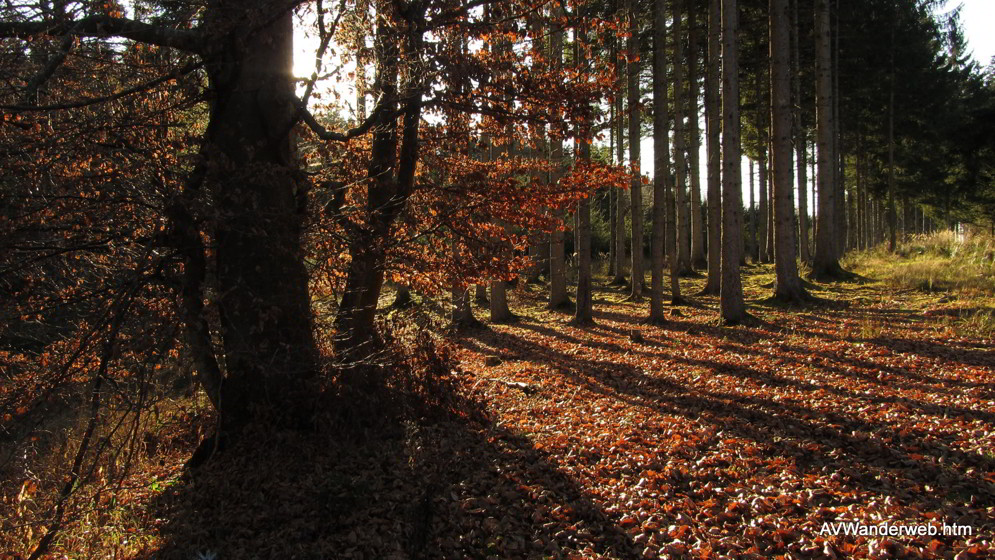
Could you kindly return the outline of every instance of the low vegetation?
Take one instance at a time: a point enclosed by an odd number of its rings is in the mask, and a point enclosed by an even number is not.
[[[939,295],[941,305],[926,311],[939,317],[963,334],[992,339],[995,330],[995,239],[983,233],[959,235],[949,230],[930,235],[917,235],[899,245],[894,255],[890,254],[884,244],[870,250],[851,254],[846,264],[856,272],[871,279],[878,279],[894,290]]]

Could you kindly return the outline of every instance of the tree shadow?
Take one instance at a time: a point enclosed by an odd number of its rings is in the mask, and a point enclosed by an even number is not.
[[[818,499],[804,504],[804,511],[794,513],[810,520],[828,508],[869,507],[883,503],[900,503],[904,514],[929,513],[947,521],[970,524],[977,530],[991,526],[985,509],[992,506],[995,487],[989,479],[995,471],[995,458],[963,450],[956,445],[957,433],[937,431],[927,422],[906,422],[901,410],[916,410],[937,417],[957,416],[987,434],[995,427],[995,416],[982,412],[890,395],[880,396],[827,383],[808,383],[762,372],[752,366],[707,359],[692,359],[663,347],[656,357],[707,371],[714,382],[700,385],[661,368],[650,370],[623,362],[592,359],[576,354],[565,354],[552,347],[506,333],[497,333],[493,344],[515,348],[515,354],[553,371],[562,379],[597,396],[656,414],[682,417],[701,433],[722,434],[731,441],[746,441],[762,450],[762,456],[791,465],[786,472],[803,488],[819,488]],[[685,452],[704,460],[711,447],[719,444],[718,435]],[[673,470],[667,485],[692,495],[686,476]],[[853,411],[870,405],[883,410],[856,415]],[[720,510],[733,500],[734,496],[716,497]],[[655,469],[666,456],[647,463],[646,469]],[[724,378],[740,379],[740,383],[719,383]],[[539,384],[551,374],[534,377]],[[630,453],[654,455],[646,449]],[[886,414],[885,407],[898,414]]]
[[[526,435],[487,418],[486,410],[476,409],[464,417],[430,421],[423,418],[410,418],[365,434],[278,432],[262,429],[204,467],[174,482],[150,509],[159,520],[160,540],[143,558],[187,560],[214,553],[219,558],[518,558],[565,558],[569,556],[600,554],[620,558],[640,558],[640,550],[625,529]]]

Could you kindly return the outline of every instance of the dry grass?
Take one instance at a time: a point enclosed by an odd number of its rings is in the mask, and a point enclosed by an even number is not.
[[[988,235],[970,235],[960,240],[953,232],[946,231],[929,235],[919,235],[900,245],[894,253],[889,253],[885,245],[849,255],[843,265],[863,276],[878,280],[899,291],[910,291],[929,295],[926,312],[940,316],[953,328],[961,334],[990,339],[995,333],[995,239]]]

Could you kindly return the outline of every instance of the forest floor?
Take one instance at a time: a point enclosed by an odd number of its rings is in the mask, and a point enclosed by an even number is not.
[[[458,417],[410,418],[362,438],[265,432],[224,461],[209,464],[191,477],[181,471],[195,436],[180,429],[136,477],[135,491],[71,528],[56,548],[71,557],[212,558],[756,558],[995,558],[995,356],[990,333],[971,328],[971,318],[995,308],[990,297],[902,288],[874,280],[814,286],[816,295],[836,303],[796,309],[764,303],[772,279],[770,266],[746,267],[745,288],[755,322],[745,327],[716,327],[717,299],[697,296],[702,279],[682,281],[691,304],[669,309],[666,325],[645,325],[647,304],[627,302],[625,290],[597,284],[593,327],[572,327],[567,314],[544,309],[542,286],[520,286],[512,302],[520,319],[509,325],[488,325],[449,340],[457,364],[449,374],[469,409]],[[884,523],[915,536],[844,535],[843,522],[851,531],[865,531]],[[943,535],[944,529],[971,531],[971,535]]]

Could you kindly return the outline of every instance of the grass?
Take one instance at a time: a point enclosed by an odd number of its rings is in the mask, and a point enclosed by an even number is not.
[[[920,291],[930,293],[942,292],[968,296],[995,294],[995,240],[988,236],[974,235],[959,241],[953,232],[941,232],[927,236],[918,235],[898,246],[895,253],[890,253],[884,244],[869,250],[852,254],[846,259],[845,266],[869,277],[881,279],[894,288]]]
[[[889,252],[886,245],[880,245],[869,250],[850,254],[844,261],[844,267],[864,276],[880,281],[896,290],[921,294],[913,300],[920,302],[925,312],[941,316],[948,325],[960,335],[990,339],[995,333],[995,239],[988,235],[978,234],[959,238],[954,232],[946,231],[928,235],[918,235],[899,245],[894,253]]]

